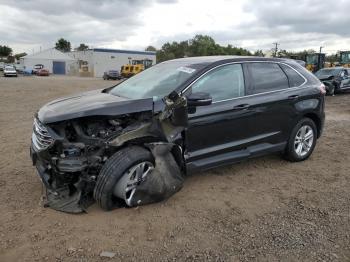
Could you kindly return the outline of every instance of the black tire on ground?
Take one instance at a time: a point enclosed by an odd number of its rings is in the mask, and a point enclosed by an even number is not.
[[[142,147],[138,146],[130,146],[132,147],[127,147],[117,152],[111,157],[106,161],[99,174],[94,191],[94,197],[97,202],[102,209],[107,210],[111,210],[122,206],[123,201],[114,196],[113,191],[115,186],[119,180],[125,173],[128,169],[135,165],[144,161],[148,161],[154,163],[153,154],[152,156],[151,152]]]
[[[288,160],[292,162],[296,162],[303,161],[309,158],[313,151],[316,145],[317,137],[317,129],[315,124],[313,120],[309,118],[302,118],[296,125],[293,129],[290,135],[287,146],[285,152],[284,157]],[[296,152],[294,143],[298,132],[299,130],[302,126],[308,126],[312,128],[313,132],[313,142],[311,147],[307,154],[303,156],[299,156]]]

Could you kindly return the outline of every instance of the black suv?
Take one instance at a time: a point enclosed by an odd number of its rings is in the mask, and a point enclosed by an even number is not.
[[[280,152],[290,161],[302,161],[310,156],[322,132],[324,121],[324,86],[318,79],[297,63],[287,59],[275,59],[248,57],[230,57],[223,56],[176,59],[158,64],[115,86],[56,100],[43,106],[35,117],[32,137],[31,156],[40,177],[47,189],[47,206],[66,212],[82,212],[95,200],[102,208],[108,210],[122,206],[135,206],[163,200],[179,190],[187,174],[240,161],[269,153]]]

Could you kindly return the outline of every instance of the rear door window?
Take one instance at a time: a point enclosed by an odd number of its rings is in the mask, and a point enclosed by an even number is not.
[[[280,65],[288,77],[289,85],[291,87],[297,87],[302,85],[305,81],[305,79],[298,73],[295,70],[288,66],[283,64],[280,64]]]
[[[251,77],[251,83],[250,94],[256,94],[274,91],[280,90],[284,89],[289,88],[289,84],[288,79],[286,75],[282,70],[279,65],[275,63],[270,63],[263,62],[259,63],[248,63],[249,68]]]

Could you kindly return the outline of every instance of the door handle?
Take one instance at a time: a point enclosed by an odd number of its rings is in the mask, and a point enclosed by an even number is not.
[[[251,106],[248,104],[243,104],[235,106],[234,105],[233,110],[245,110],[249,108]]]
[[[288,97],[288,99],[293,100],[300,98],[299,97],[299,95],[292,95]]]

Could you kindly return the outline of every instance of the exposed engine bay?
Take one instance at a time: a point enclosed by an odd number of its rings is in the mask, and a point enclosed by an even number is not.
[[[178,97],[172,100],[168,98],[165,102],[166,109],[159,113],[155,113],[151,110],[127,114],[102,116],[96,115],[79,117],[51,123],[44,123],[37,115],[34,121],[31,151],[32,160],[46,189],[45,206],[61,211],[72,213],[84,212],[95,200],[94,192],[101,169],[112,156],[122,149],[136,145],[148,150],[152,156],[154,166],[146,178],[139,178],[139,182],[144,182],[132,192],[134,198],[138,198],[138,202],[128,202],[123,199],[118,199],[118,206],[135,206],[164,200],[181,189],[185,172],[183,157],[183,133],[187,120],[187,114],[183,114],[186,110],[186,100]],[[118,192],[112,197],[124,195],[124,192]]]

